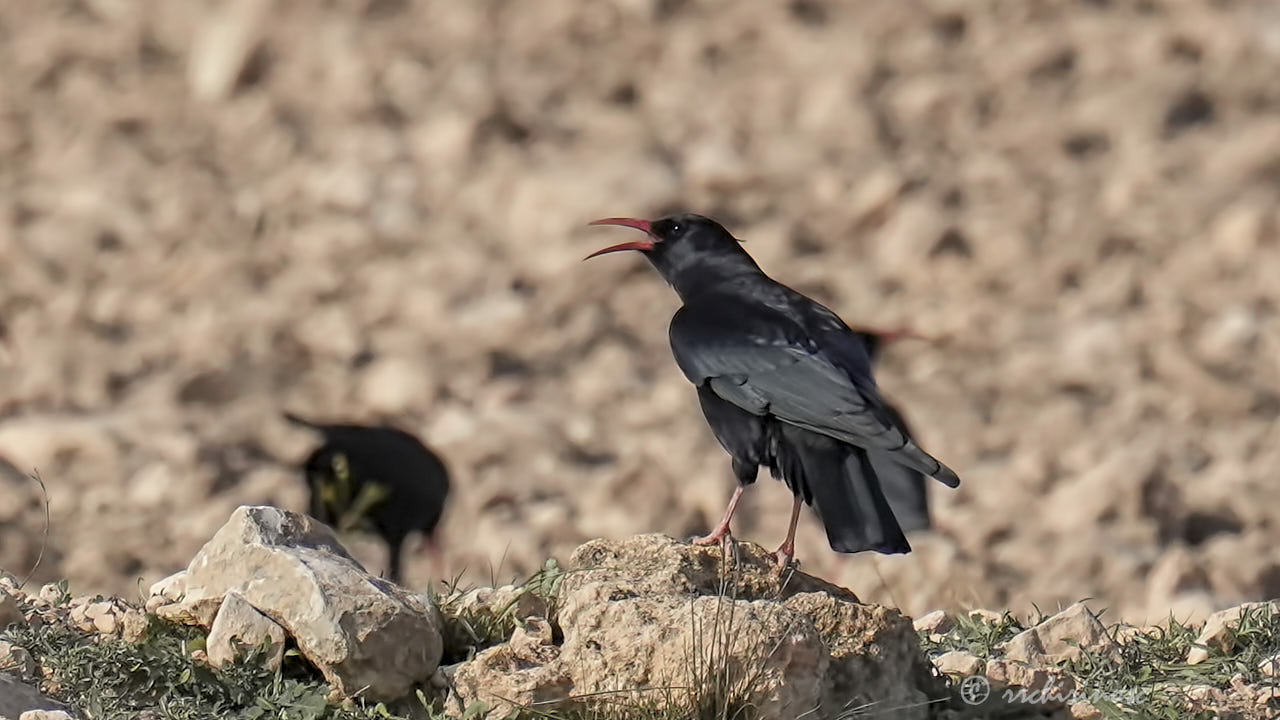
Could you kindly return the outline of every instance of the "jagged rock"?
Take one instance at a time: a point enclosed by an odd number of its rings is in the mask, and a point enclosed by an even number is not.
[[[231,661],[245,651],[254,649],[265,641],[269,643],[264,665],[272,670],[278,669],[282,661],[286,637],[284,629],[274,621],[251,606],[241,594],[235,591],[228,591],[213,622],[206,640],[206,649],[210,663],[218,668]]]
[[[40,588],[36,600],[41,604],[47,607],[62,605],[67,600],[65,590],[59,585],[55,583],[47,583]]]
[[[36,668],[35,663],[30,653],[24,648],[8,641],[0,639],[0,673],[6,673],[26,679],[32,677]]]
[[[603,582],[616,584],[625,589],[644,594],[719,595],[725,588],[726,578],[721,571],[722,549],[718,546],[697,546],[659,534],[644,534],[622,541],[599,539],[582,544],[574,552],[568,565],[576,570],[567,574],[562,581],[561,597],[572,595],[576,588]],[[737,562],[731,566],[736,597],[742,599],[776,599],[807,592],[823,592],[848,602],[860,602],[851,591],[802,572],[789,573],[781,584],[776,573],[772,553],[753,543],[739,542],[734,545]]]
[[[1196,665],[1208,659],[1210,648],[1223,652],[1230,652],[1234,646],[1234,634],[1239,625],[1240,618],[1245,612],[1258,611],[1269,612],[1273,614],[1280,613],[1280,603],[1272,601],[1247,603],[1215,613],[1207,619],[1194,647],[1189,650],[1186,660],[1187,664]]]
[[[1261,661],[1258,667],[1261,674],[1268,677],[1280,677],[1280,652]]]
[[[853,705],[905,708],[926,700],[926,695],[934,691],[934,683],[927,660],[919,648],[918,638],[908,618],[895,609],[843,600],[825,592],[803,592],[784,600],[784,606],[796,611],[815,626],[829,656],[828,670],[822,681],[822,707],[828,711]]]
[[[338,692],[347,695],[363,690],[363,697],[375,700],[397,699],[435,671],[442,653],[439,619],[428,599],[368,574],[345,550],[329,528],[303,515],[271,507],[239,507],[227,522],[197,554],[181,577],[166,578],[153,589],[166,599],[180,594],[180,601],[161,604],[155,612],[163,617],[188,618],[208,628],[228,591],[237,591],[249,605],[284,627],[306,657]]]
[[[990,684],[992,695],[1006,704],[1033,705],[1047,708],[1063,706],[1076,688],[1072,678],[1058,671],[1031,666],[1014,660],[999,659],[987,661],[984,672]]]
[[[496,588],[482,587],[473,589],[453,598],[446,599],[442,604],[447,603],[455,614],[487,614],[496,619],[507,613],[518,622],[531,617],[546,617],[547,607],[545,600],[537,594],[513,585],[506,585]]]
[[[72,624],[83,631],[105,634],[115,634],[119,628],[121,619],[129,609],[125,604],[115,598],[87,597],[73,598],[68,604],[68,617]]]
[[[935,610],[914,620],[913,627],[918,632],[933,635],[941,635],[950,632],[955,626],[954,617],[942,610]]]
[[[985,660],[965,651],[949,651],[932,660],[934,665],[942,674],[962,677],[968,677],[982,673],[985,666]]]
[[[894,708],[899,718],[925,717],[931,678],[911,623],[897,611],[858,604],[852,593],[799,573],[783,586],[773,577],[774,556],[758,546],[739,543],[737,560],[722,568],[720,549],[698,547],[658,535],[643,535],[620,541],[595,540],[577,548],[561,584],[555,619],[564,641],[554,646],[550,627],[531,620],[508,642],[484,651],[455,670],[456,704],[464,707],[479,699],[489,704],[495,716],[507,711],[509,703],[558,702],[603,691],[694,685],[710,680],[705,674],[723,672],[743,683],[750,676],[750,700],[761,718],[833,718],[851,704]]]
[[[149,627],[149,622],[145,613],[135,608],[129,608],[120,619],[121,630],[120,637],[127,642],[136,643],[142,642],[146,637]]]
[[[565,665],[559,662],[560,648],[552,643],[549,622],[544,633],[540,624],[530,633],[518,627],[511,641],[481,652],[474,660],[456,665],[450,677],[459,697],[456,710],[460,712],[474,701],[482,698],[495,705],[495,710],[515,704],[527,706],[566,702],[576,687]]]
[[[9,675],[0,673],[0,718],[54,717],[50,715],[28,715],[28,711],[62,711],[68,713],[67,717],[79,717],[71,709],[62,704],[48,698],[34,688]]]
[[[1115,653],[1116,644],[1109,638],[1103,625],[1083,603],[1076,603],[1015,636],[1006,643],[1004,650],[1006,658],[1033,665],[1055,664],[1080,658],[1082,647],[1096,652]]]

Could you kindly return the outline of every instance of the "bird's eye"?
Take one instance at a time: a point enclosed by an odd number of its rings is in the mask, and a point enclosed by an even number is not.
[[[674,234],[678,233],[682,230],[682,226],[677,223],[673,223],[670,228],[670,234]]]

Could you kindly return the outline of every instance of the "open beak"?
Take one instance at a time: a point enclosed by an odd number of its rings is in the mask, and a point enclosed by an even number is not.
[[[585,257],[584,261],[603,254],[627,250],[648,251],[653,248],[655,242],[651,239],[622,243],[596,251]],[[634,228],[650,234],[650,221],[630,218],[606,218],[593,221],[588,225],[616,225]]]

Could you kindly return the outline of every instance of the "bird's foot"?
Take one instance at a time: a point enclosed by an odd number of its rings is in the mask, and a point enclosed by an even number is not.
[[[707,535],[699,537],[692,538],[690,542],[695,545],[702,546],[709,546],[728,541],[732,541],[732,536],[728,526],[720,526]]]
[[[780,577],[788,570],[799,565],[794,556],[794,548],[784,545],[776,550],[774,554],[776,561],[776,572]]]

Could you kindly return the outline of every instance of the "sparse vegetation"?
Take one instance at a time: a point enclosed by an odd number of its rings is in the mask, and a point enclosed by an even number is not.
[[[1280,617],[1265,608],[1245,609],[1232,635],[1234,648],[1228,654],[1211,648],[1208,660],[1191,666],[1185,661],[1202,629],[1202,624],[1188,624],[1171,617],[1162,625],[1141,629],[1112,626],[1109,632],[1118,642],[1118,654],[1082,647],[1079,659],[1064,663],[1060,668],[1073,679],[1082,696],[1091,700],[1106,720],[1195,720],[1222,716],[1222,712],[1197,708],[1188,687],[1214,688],[1229,697],[1239,693],[1235,685],[1242,684],[1271,691],[1274,697],[1265,706],[1243,699],[1240,717],[1273,717],[1280,712],[1280,679],[1264,675],[1260,668],[1264,660],[1280,652]],[[959,649],[984,659],[997,659],[1004,656],[1000,646],[1036,621],[1023,624],[1007,612],[995,621],[976,615],[958,615],[955,627],[939,639],[922,632],[922,647],[932,656]],[[1108,698],[1125,698],[1118,702]]]
[[[999,656],[998,647],[1025,629],[1024,625],[1007,610],[996,620],[990,620],[980,615],[958,614],[955,618],[955,627],[939,639],[933,639],[926,633],[921,634],[922,649],[934,656],[953,650],[965,651],[984,659]]]
[[[431,598],[440,611],[443,622],[442,631],[445,653],[442,665],[468,660],[478,652],[509,639],[518,622],[516,609],[525,595],[531,595],[546,606],[548,616],[553,616],[557,591],[564,574],[555,559],[548,559],[541,569],[525,580],[516,584],[514,593],[498,606],[463,603],[466,593],[477,588],[461,588],[460,575],[443,584],[441,590],[431,590]]]
[[[287,653],[282,668],[277,673],[262,668],[256,651],[218,671],[191,657],[194,652],[204,648],[204,633],[198,628],[176,625],[151,616],[145,640],[135,643],[79,630],[64,623],[53,622],[34,627],[15,625],[4,634],[5,638],[29,650],[45,673],[43,689],[55,698],[78,708],[96,720],[151,718],[158,720],[194,720],[208,718],[302,720],[387,720],[408,716],[405,708],[400,716],[381,704],[367,704],[357,700],[342,706],[328,704],[329,687],[295,650]]]

